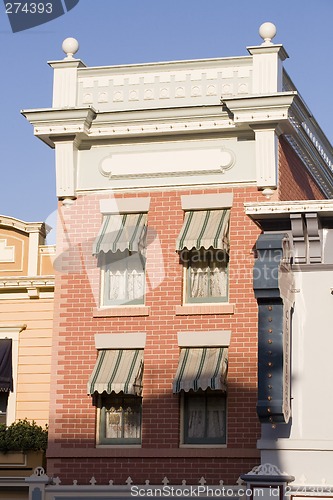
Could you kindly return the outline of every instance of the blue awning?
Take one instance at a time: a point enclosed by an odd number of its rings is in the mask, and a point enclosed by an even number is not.
[[[12,340],[6,338],[4,339],[0,339],[0,392],[6,392],[13,391],[12,365]]]

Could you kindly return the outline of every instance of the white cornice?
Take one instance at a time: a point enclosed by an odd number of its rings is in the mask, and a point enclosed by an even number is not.
[[[252,62],[251,56],[239,56],[237,57],[230,57],[203,59],[191,60],[168,61],[145,63],[123,65],[88,67],[79,67],[78,76],[96,77],[107,76],[116,74],[141,73],[148,73],[160,71],[164,71],[168,72],[178,70],[205,70],[215,66],[228,67],[232,67],[236,64],[241,67],[247,66],[251,66]],[[57,61],[49,62],[49,64],[57,63]]]
[[[0,293],[4,290],[30,289],[37,289],[54,288],[54,281],[55,283],[54,276],[49,276],[37,277],[33,278],[29,277],[24,277],[20,278],[16,277],[0,277]]]
[[[262,124],[276,122],[287,121],[290,107],[297,93],[298,92],[282,92],[275,94],[233,97],[222,97],[222,102],[230,111],[233,115],[233,119],[236,124],[248,124],[250,125],[258,123]]]
[[[22,110],[21,112],[34,127],[34,134],[50,146],[54,147],[56,140],[68,139],[71,135],[73,139],[77,138],[77,140],[87,136],[92,122],[95,118],[97,112],[91,106],[83,108],[53,109],[55,108],[42,109]]]
[[[333,150],[332,146],[300,96],[297,96],[292,105],[290,110],[289,117],[291,128],[286,134],[286,138],[313,177],[317,180],[327,198],[333,198]]]
[[[127,111],[114,113],[106,112],[98,113],[94,121],[91,126],[89,138],[117,138],[139,136],[160,136],[180,134],[215,132],[235,129],[235,124],[228,116],[226,112],[222,112],[220,105],[211,105],[209,106],[202,106],[177,108]]]
[[[85,68],[86,66],[84,62],[82,60],[78,59],[62,59],[64,60],[48,61],[48,65],[54,69],[62,69]]]
[[[145,110],[131,110],[120,112],[99,112],[91,108],[53,109],[46,109],[22,111],[22,113],[34,127],[34,134],[53,148],[56,142],[64,140],[72,140],[78,142],[100,139],[148,136],[160,136],[180,134],[215,132],[233,130],[236,125],[226,114],[221,111],[221,106],[204,106],[180,108]]]
[[[2,324],[1,322],[0,327],[0,332],[13,333],[19,333],[26,329],[27,328],[27,324]]]
[[[266,54],[277,53],[282,61],[288,58],[289,57],[286,51],[283,46],[284,45],[278,44],[273,44],[271,45],[248,46],[247,48],[248,52],[252,55],[257,54]]]
[[[319,185],[327,198],[333,198],[333,150],[331,145],[304,102],[295,90],[260,96],[251,96],[223,98],[223,102],[232,114],[235,125],[249,126],[254,130],[259,127],[261,129],[274,125],[278,134],[284,134],[286,138],[302,161],[309,172]]]
[[[153,123],[145,122],[128,125],[124,124],[118,125],[119,124],[103,127],[94,127],[89,135],[90,139],[122,138],[127,137],[154,136],[156,137],[172,135],[200,133],[215,132],[231,130],[234,130],[235,126],[230,120],[217,118],[216,120],[199,119],[191,121],[160,121]]]
[[[39,232],[44,238],[51,229],[52,228],[42,222],[26,222],[16,218],[2,215],[0,215],[0,226],[16,229],[26,233]]]
[[[260,203],[244,203],[245,213],[253,219],[272,218],[289,218],[290,213],[318,213],[322,217],[331,217],[333,214],[333,201],[321,200],[301,200],[299,201],[264,202]]]

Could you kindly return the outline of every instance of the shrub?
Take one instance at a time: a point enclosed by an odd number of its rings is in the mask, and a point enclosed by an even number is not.
[[[26,419],[22,420],[19,420],[8,426],[0,423],[0,451],[5,453],[11,451],[45,451],[47,447],[48,431],[47,425],[44,429],[33,421],[31,422]]]

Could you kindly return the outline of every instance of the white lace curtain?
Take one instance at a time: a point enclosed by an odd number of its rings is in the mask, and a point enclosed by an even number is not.
[[[124,405],[120,404],[116,404],[106,411],[106,423],[105,436],[109,439],[127,439],[140,438],[141,432],[141,426],[140,407],[136,404],[127,404],[124,400]]]
[[[188,410],[188,437],[197,439],[212,438],[217,438],[215,439],[223,438],[225,433],[225,408],[221,406],[221,399],[216,397],[207,398],[207,405],[205,406],[204,398],[198,398],[194,397],[189,401]]]
[[[227,271],[225,265],[214,263],[210,265],[204,264],[201,262],[191,264],[190,272],[190,289],[192,298],[211,297],[222,297],[227,295]]]
[[[108,297],[109,301],[117,301],[121,300],[128,301],[139,299],[144,295],[144,258],[138,254],[132,254],[109,264],[108,269],[109,288]]]

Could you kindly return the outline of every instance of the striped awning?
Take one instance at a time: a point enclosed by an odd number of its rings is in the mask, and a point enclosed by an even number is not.
[[[12,365],[12,339],[4,338],[6,339],[0,339],[0,392],[8,392],[13,391]]]
[[[96,392],[100,394],[104,392],[110,394],[111,392],[129,394],[140,395],[142,391],[143,361],[143,349],[111,349],[109,350],[100,350],[98,356],[96,363],[87,385],[87,390],[88,394],[93,394]]]
[[[179,251],[186,249],[190,250],[203,248],[207,250],[211,247],[229,252],[229,210],[204,210],[202,211],[190,211],[186,212],[183,226],[177,239],[176,250]]]
[[[109,214],[104,216],[102,225],[98,235],[95,240],[93,246],[93,254],[96,255],[102,252],[106,253],[110,251],[114,253],[118,251],[122,252],[126,250],[135,252],[142,251],[145,245],[145,239],[147,219],[147,213],[141,213],[139,214]]]
[[[187,392],[191,390],[197,391],[199,389],[205,390],[209,388],[217,390],[226,390],[226,381],[228,361],[228,349],[220,347],[203,347],[199,348],[181,348],[180,357],[177,372],[173,384],[173,392],[177,393],[183,390]]]

